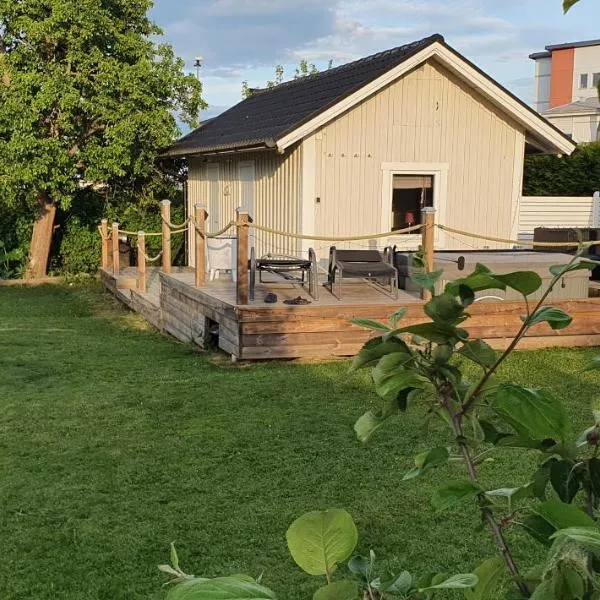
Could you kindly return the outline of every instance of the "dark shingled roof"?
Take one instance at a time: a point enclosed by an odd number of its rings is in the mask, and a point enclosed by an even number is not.
[[[262,147],[274,147],[277,140],[379,77],[434,42],[444,42],[442,35],[436,34],[424,39],[361,59],[320,73],[282,84],[270,89],[259,91],[174,143],[164,156],[178,156],[223,150]]]

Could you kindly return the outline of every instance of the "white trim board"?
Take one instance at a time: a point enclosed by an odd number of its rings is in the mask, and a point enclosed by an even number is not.
[[[382,178],[382,191],[380,207],[380,227],[382,232],[391,231],[392,221],[392,215],[391,206],[393,190],[393,176],[405,174],[433,175],[433,205],[436,210],[435,220],[439,223],[446,223],[446,212],[448,192],[448,179],[449,163],[417,163],[395,162],[385,162],[381,164]],[[422,235],[418,234],[406,234],[392,235],[385,240],[389,245],[397,244],[400,248],[413,249],[421,245]],[[444,232],[437,227],[435,233],[435,247],[444,250],[446,241]]]
[[[435,42],[419,52],[405,60],[401,64],[390,70],[288,134],[277,140],[277,148],[281,152],[350,109],[429,59],[434,58],[455,74],[462,80],[513,119],[546,145],[545,150],[556,153],[571,154],[576,146],[553,127],[546,119],[524,106],[498,85],[492,81],[440,42]]]

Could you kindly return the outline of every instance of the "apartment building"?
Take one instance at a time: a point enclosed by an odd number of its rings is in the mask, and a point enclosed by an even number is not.
[[[600,106],[598,85],[600,85],[600,40],[583,41],[545,46],[545,51],[531,54],[530,58],[535,61],[535,95],[534,108],[556,126],[578,143],[586,143],[600,139]]]

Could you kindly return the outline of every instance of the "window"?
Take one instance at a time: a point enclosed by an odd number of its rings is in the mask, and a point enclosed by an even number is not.
[[[423,223],[421,213],[423,208],[433,206],[433,176],[416,174],[412,175],[401,175],[395,174],[393,178],[392,205],[392,230],[399,230],[414,225]]]
[[[598,87],[598,86],[600,83],[600,73],[595,73],[594,72],[592,81],[593,83],[593,87]]]
[[[579,85],[580,89],[587,89],[588,85],[588,73],[584,73],[580,75],[580,83]]]

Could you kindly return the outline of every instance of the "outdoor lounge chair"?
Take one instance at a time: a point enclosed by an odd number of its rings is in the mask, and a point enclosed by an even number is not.
[[[249,294],[250,300],[254,300],[256,277],[257,271],[259,275],[259,280],[262,284],[262,272],[269,272],[280,276],[287,280],[294,282],[298,282],[304,285],[307,279],[309,288],[308,292],[316,301],[318,298],[318,279],[316,255],[313,248],[309,248],[308,255],[308,259],[283,256],[276,256],[268,255],[260,258],[256,258],[254,246],[250,253],[250,277]]]
[[[341,285],[342,279],[368,279],[377,283],[381,280],[389,280],[390,292],[395,299],[398,295],[398,273],[395,267],[385,260],[381,253],[376,250],[339,250],[332,246],[330,250],[328,276],[331,291],[339,300],[341,296]],[[337,294],[333,291],[337,279]],[[390,253],[386,253],[387,258]]]

